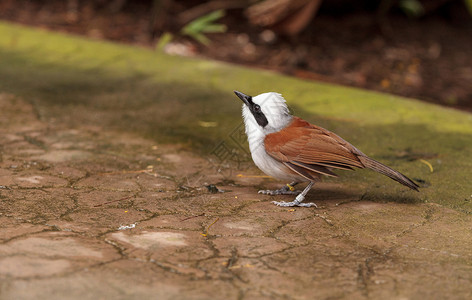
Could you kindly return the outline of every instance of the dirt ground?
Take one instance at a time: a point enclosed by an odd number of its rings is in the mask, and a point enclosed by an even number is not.
[[[324,1],[316,18],[299,36],[292,38],[278,37],[262,28],[250,25],[241,9],[229,10],[227,16],[218,22],[228,25],[228,31],[224,34],[209,34],[212,44],[204,46],[178,33],[180,28],[169,22],[162,30],[174,33],[174,39],[166,51],[173,54],[189,56],[201,56],[249,66],[274,70],[309,80],[318,80],[380,91],[419,99],[465,110],[472,110],[472,57],[469,52],[472,47],[472,19],[462,1],[447,1],[421,18],[409,18],[394,9],[381,18],[370,1],[347,5],[343,1]],[[61,1],[1,0],[0,5],[0,18],[6,20],[39,27],[149,47],[156,47],[161,31],[154,34],[150,30],[150,1],[129,1],[118,11],[112,11],[105,1]],[[176,19],[179,13],[196,5],[202,1],[174,1],[175,5],[168,10],[169,20]],[[71,7],[66,4],[75,2],[76,6]],[[430,3],[423,1],[434,6],[440,2]]]
[[[421,297],[440,299],[466,299],[472,297],[471,237],[472,217],[436,204],[408,204],[366,201],[359,190],[349,190],[339,184],[323,183],[309,196],[320,208],[280,208],[269,203],[275,198],[257,194],[258,186],[277,187],[278,183],[246,171],[242,176],[233,176],[234,181],[228,181],[205,159],[183,150],[179,145],[164,145],[128,133],[112,131],[98,125],[82,125],[71,129],[57,121],[40,118],[44,109],[13,95],[0,94],[2,116],[0,137],[2,141],[0,163],[0,290],[1,299],[55,299],[285,299],[416,299]],[[214,184],[224,192],[211,193],[208,184]]]

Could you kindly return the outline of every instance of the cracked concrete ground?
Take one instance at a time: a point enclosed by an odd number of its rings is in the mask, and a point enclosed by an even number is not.
[[[280,208],[269,203],[272,197],[257,194],[257,185],[276,187],[279,183],[260,177],[233,177],[234,181],[225,180],[206,159],[189,152],[179,145],[158,144],[152,140],[98,126],[81,125],[72,129],[39,118],[33,105],[14,95],[1,94],[0,218],[0,299],[316,299],[470,299],[472,295],[472,216],[436,204],[363,201],[363,194],[334,183],[322,183],[310,195],[310,200],[317,202],[320,208]],[[215,184],[226,193],[210,193],[205,184]],[[246,174],[258,174],[249,169]]]
[[[472,167],[472,116],[463,113],[396,97],[295,79],[207,61],[168,57],[152,51],[88,40],[0,23],[0,299],[420,299],[472,299],[472,204],[470,179]],[[281,183],[261,176],[251,162],[230,161],[216,165],[214,156],[207,157],[216,143],[239,138],[235,126],[241,122],[240,103],[231,94],[232,88],[251,92],[273,90],[275,86],[284,93],[297,114],[338,133],[367,153],[414,178],[421,184],[421,193],[415,193],[375,173],[366,171],[342,172],[339,178],[317,184],[306,200],[316,202],[320,208],[281,208],[270,204],[272,200],[291,200],[290,196],[269,196],[257,194],[258,189],[278,188]]]

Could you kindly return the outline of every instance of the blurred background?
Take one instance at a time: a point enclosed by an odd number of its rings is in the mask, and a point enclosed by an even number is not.
[[[207,1],[159,0],[0,0],[0,19],[32,26],[147,47],[173,55],[205,57],[253,67],[273,70],[309,80],[316,80],[381,91],[419,99],[465,110],[472,111],[472,0],[324,0],[211,0]]]

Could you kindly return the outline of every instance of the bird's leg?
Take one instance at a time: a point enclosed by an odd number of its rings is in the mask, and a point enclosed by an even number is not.
[[[308,192],[312,187],[315,184],[312,180],[303,191],[299,194],[297,196],[294,201],[290,202],[286,202],[282,201],[281,202],[273,201],[271,202],[278,206],[289,207],[297,206],[304,207],[309,207],[313,206],[316,207],[318,206],[314,203],[301,203],[304,201],[305,197]]]
[[[293,182],[289,184],[288,184],[277,190],[259,190],[258,192],[259,194],[274,195],[296,195],[300,194],[300,191],[295,190],[294,187],[295,186],[299,183],[297,182]]]

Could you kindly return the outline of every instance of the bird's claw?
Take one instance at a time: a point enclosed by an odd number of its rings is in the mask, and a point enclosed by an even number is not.
[[[302,203],[298,201],[294,200],[296,201],[289,202],[279,201],[281,202],[276,201],[272,201],[272,203],[278,206],[285,207],[292,207],[296,206],[301,207],[319,207],[314,203]]]
[[[277,190],[259,190],[258,192],[259,194],[272,195],[296,195],[300,194],[300,191],[292,191],[284,189],[281,189]]]

